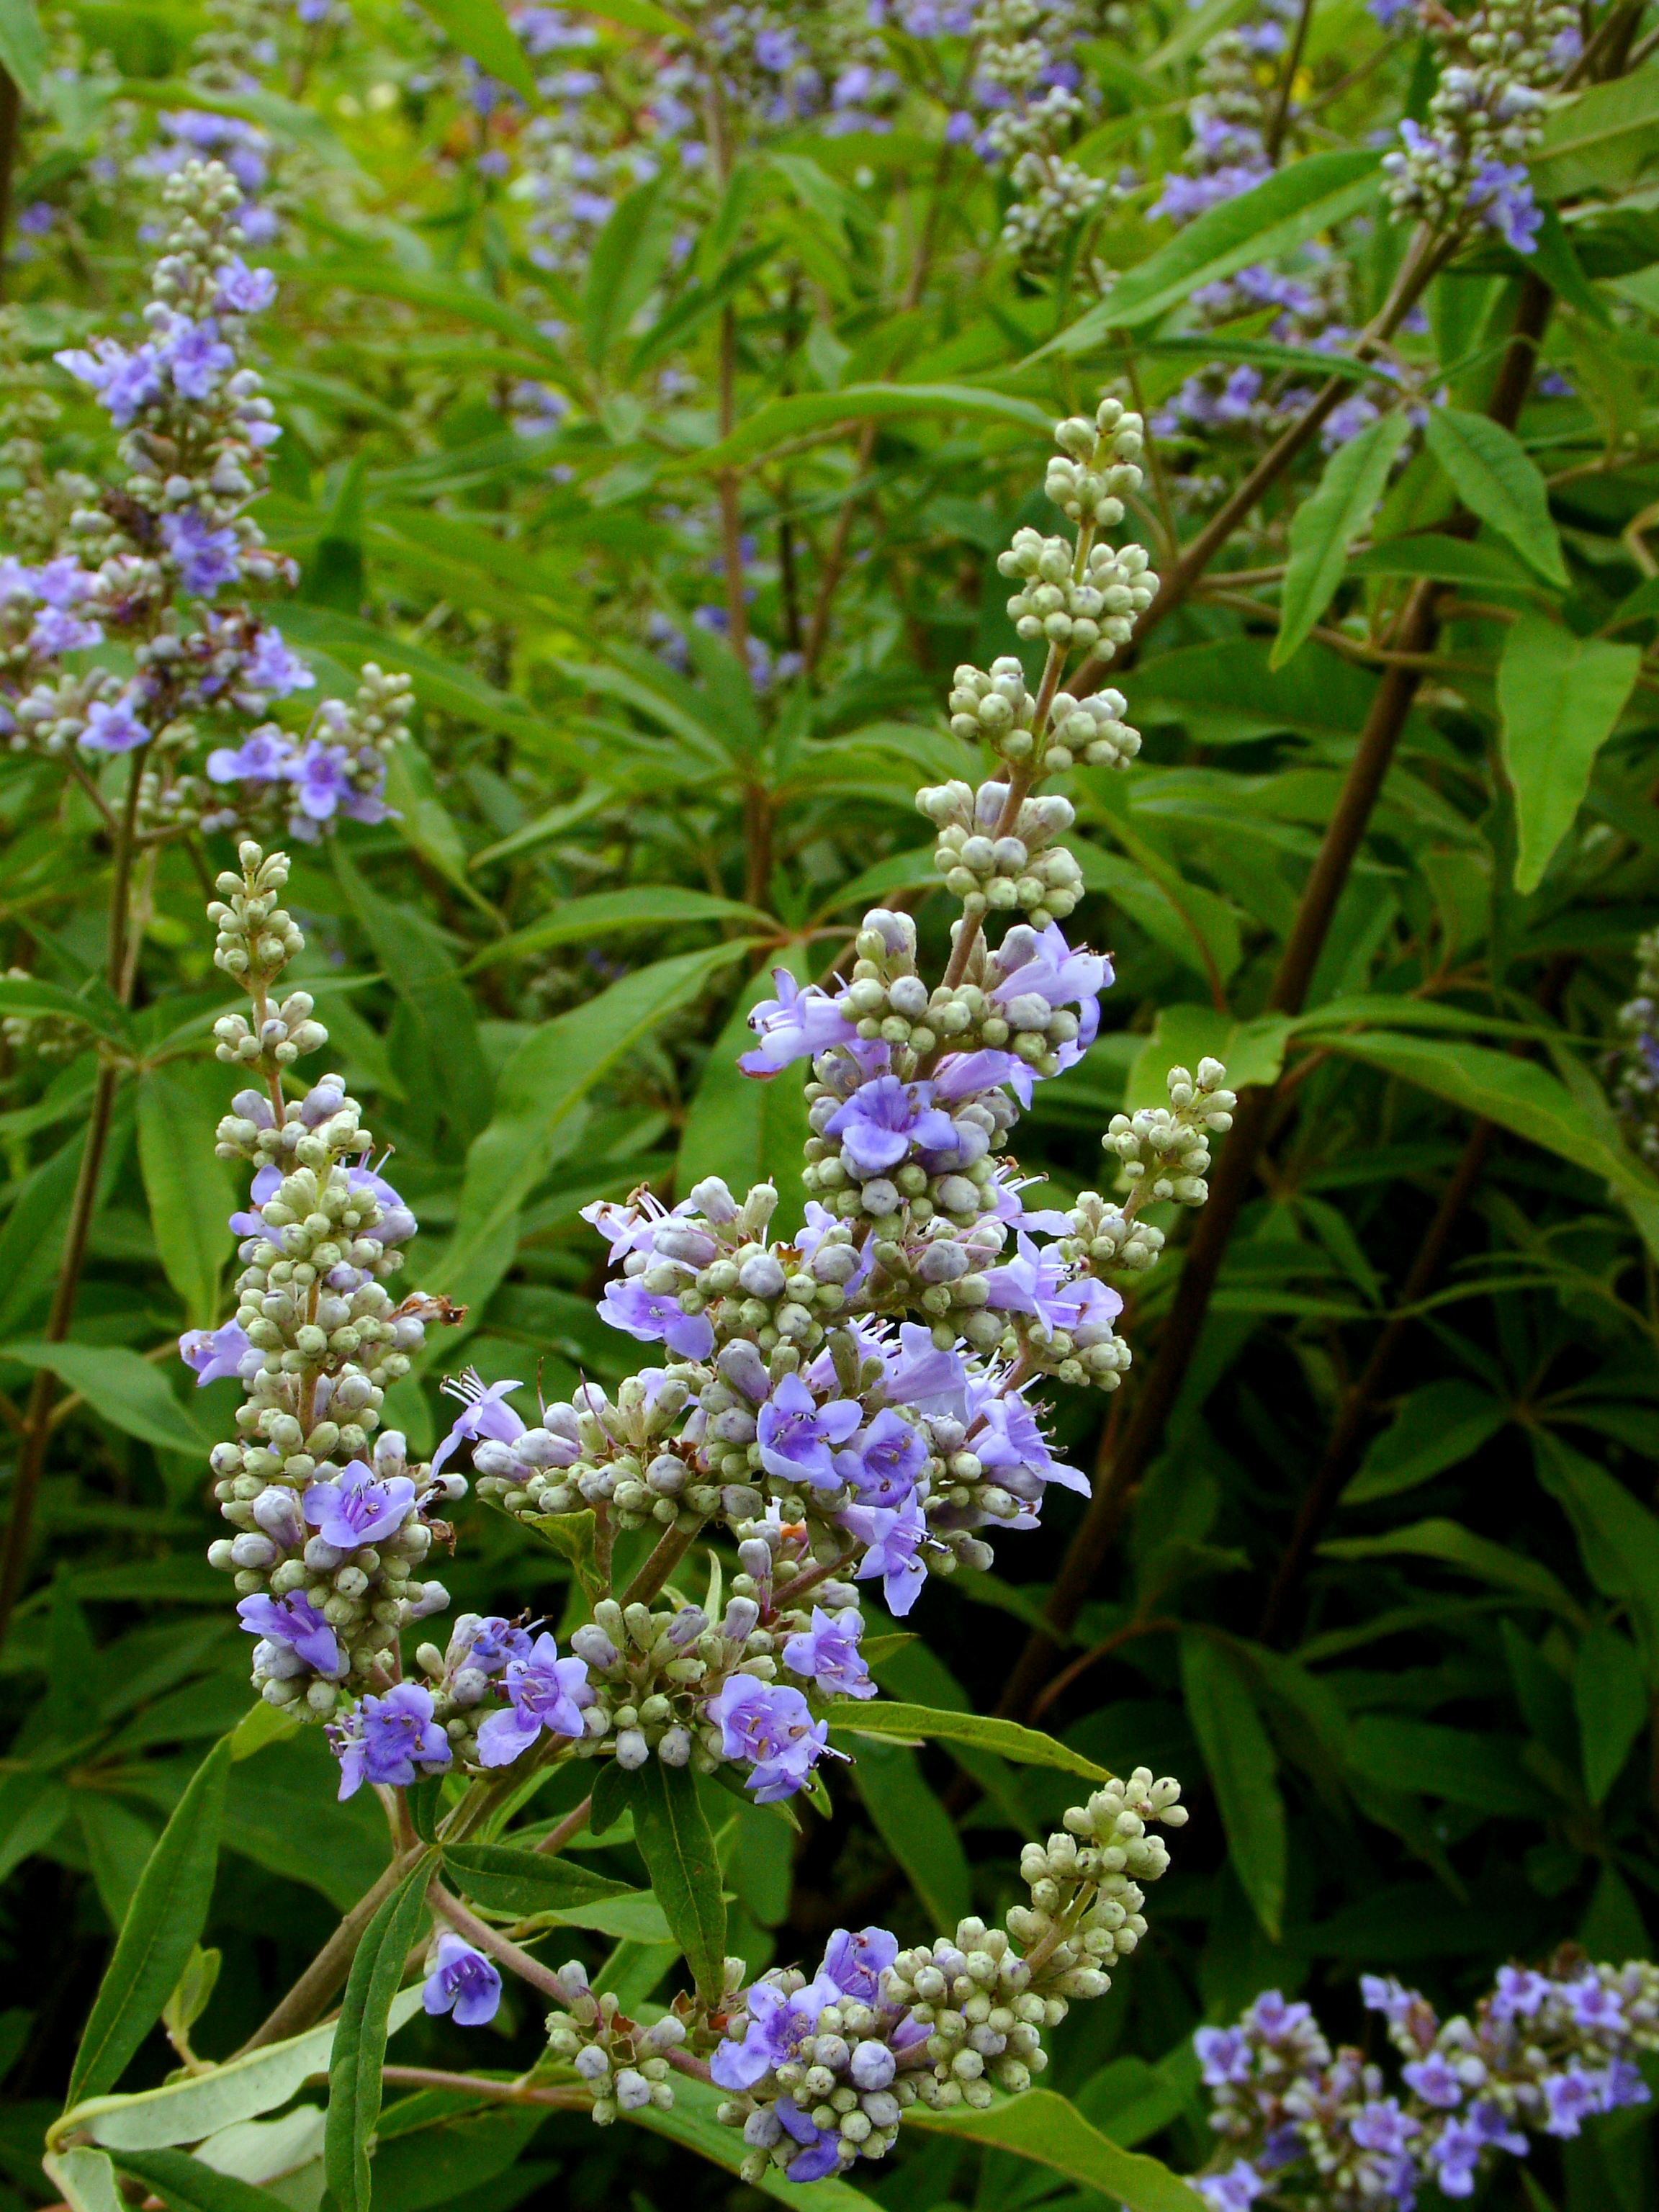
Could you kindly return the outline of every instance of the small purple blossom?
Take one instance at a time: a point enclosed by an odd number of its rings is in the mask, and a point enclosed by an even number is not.
[[[872,2007],[880,2003],[881,1977],[897,1956],[897,1939],[888,1931],[872,1925],[857,1931],[836,1929],[828,1941],[819,1975],[829,1978],[842,1994]]]
[[[740,1057],[738,1065],[745,1074],[768,1077],[798,1058],[815,1055],[834,1045],[850,1043],[856,1038],[857,1030],[835,1002],[815,984],[802,988],[787,969],[779,967],[772,975],[779,997],[756,1006],[748,1018],[759,1040],[757,1046]]]
[[[721,1729],[721,1754],[727,1759],[743,1761],[751,1767],[744,1783],[757,1803],[772,1803],[801,1790],[827,1746],[828,1720],[814,1722],[803,1694],[790,1687],[763,1683],[740,1672],[729,1677],[707,1708],[709,1718]]]
[[[1216,2212],[1249,2212],[1256,2197],[1269,2185],[1267,2179],[1248,2161],[1240,2158],[1223,2174],[1195,2177],[1193,2185]]]
[[[786,1642],[782,1653],[783,1664],[796,1674],[813,1678],[823,1692],[863,1698],[875,1696],[877,1689],[858,1647],[864,1624],[857,1607],[848,1607],[832,1615],[815,1605],[810,1630],[795,1634]]]
[[[222,313],[247,314],[263,311],[274,302],[277,289],[274,275],[266,269],[250,269],[239,257],[234,256],[217,273],[215,303]]]
[[[524,1386],[516,1379],[501,1380],[486,1388],[475,1370],[469,1369],[459,1376],[446,1377],[442,1386],[445,1394],[463,1402],[464,1409],[431,1459],[431,1472],[435,1477],[461,1441],[483,1438],[510,1444],[525,1433],[525,1424],[514,1409],[503,1402],[506,1395]]]
[[[238,1323],[233,1321],[213,1331],[192,1330],[179,1337],[180,1358],[197,1373],[197,1388],[240,1373],[240,1363],[252,1347]]]
[[[1251,2063],[1249,2045],[1242,2030],[1236,2027],[1229,2028],[1202,2027],[1194,2033],[1194,2045],[1200,2063],[1200,2079],[1206,2086],[1215,2087],[1240,2084],[1250,2079]]]
[[[344,1664],[334,1632],[319,1610],[295,1592],[278,1600],[265,1594],[256,1594],[240,1600],[236,1609],[244,1631],[292,1650],[302,1664],[322,1676],[333,1676],[344,1671]]]
[[[844,1163],[860,1178],[878,1176],[902,1163],[913,1149],[954,1151],[957,1132],[947,1114],[932,1105],[933,1085],[923,1082],[907,1085],[888,1073],[862,1083],[824,1125],[824,1135],[841,1138]]]
[[[1389,2155],[1403,2153],[1410,2139],[1420,2132],[1420,2123],[1413,2116],[1401,2111],[1396,2098],[1369,2100],[1348,2125],[1353,2141],[1363,2148]]]
[[[52,358],[78,381],[88,386],[110,415],[116,428],[128,428],[138,410],[157,400],[163,388],[161,361],[156,349],[146,342],[130,354],[111,337],[95,339],[92,349],[71,349],[57,352]]]
[[[167,550],[178,567],[182,589],[193,596],[207,597],[239,576],[240,541],[234,529],[213,527],[196,509],[185,508],[161,517],[161,533]]]
[[[918,1431],[890,1408],[881,1411],[853,1440],[849,1447],[836,1454],[835,1467],[839,1478],[849,1485],[860,1504],[895,1508],[909,1496],[927,1463],[927,1448]]]
[[[881,1577],[885,1606],[896,1618],[905,1615],[915,1603],[927,1574],[917,1552],[927,1539],[927,1525],[915,1492],[896,1508],[853,1504],[836,1516],[838,1522],[866,1547],[854,1578],[860,1581]]]
[[[285,779],[295,755],[291,740],[274,724],[264,724],[252,731],[239,748],[217,747],[209,753],[205,765],[210,781],[221,784],[241,781],[271,782]]]
[[[495,2017],[501,2002],[501,1978],[494,1962],[454,1932],[447,1929],[439,1936],[422,1993],[423,2008],[429,2016],[452,2013],[458,2027],[469,2027],[485,2025]]]
[[[443,1769],[452,1764],[453,1752],[444,1730],[434,1720],[431,1692],[416,1682],[396,1684],[383,1698],[367,1694],[346,1720],[329,1728],[330,1741],[341,1766],[340,1799],[349,1798],[365,1782],[404,1787],[416,1780],[421,1768]]]
[[[794,1994],[785,1994],[769,1982],[757,1981],[744,1994],[746,2022],[741,2040],[726,2040],[714,2052],[709,2064],[714,2081],[721,2087],[736,2091],[747,2090],[778,2066],[793,2061],[804,2043],[815,2033],[819,2012],[848,1993],[823,1971],[810,1983]]]
[[[574,1739],[583,1735],[582,1708],[594,1702],[583,1660],[574,1656],[560,1660],[555,1637],[544,1632],[538,1637],[529,1656],[510,1659],[502,1682],[509,1703],[508,1709],[491,1714],[477,1731],[479,1764],[489,1768],[511,1764],[544,1730]]]
[[[841,2165],[839,2130],[821,2128],[787,2096],[778,2098],[773,2109],[785,2132],[803,2147],[784,2169],[787,2179],[804,2185],[834,2174]]]
[[[1401,2070],[1404,2081],[1427,2105],[1443,2109],[1453,2109],[1462,2102],[1463,2088],[1444,2054],[1436,2050],[1422,2060],[1407,2063]]]
[[[85,750],[112,754],[130,752],[149,743],[151,733],[137,715],[131,694],[124,693],[113,702],[95,701],[88,707],[85,726],[76,741]]]
[[[404,1475],[381,1480],[365,1462],[355,1459],[345,1467],[337,1481],[315,1483],[304,1493],[304,1516],[325,1543],[345,1552],[380,1542],[403,1527],[415,1503],[414,1480]]]
[[[663,1341],[677,1356],[696,1360],[706,1359],[714,1348],[714,1328],[705,1315],[685,1315],[673,1294],[647,1292],[641,1283],[632,1279],[609,1284],[598,1310],[605,1322],[642,1341]]]
[[[217,325],[210,316],[198,324],[181,313],[173,316],[157,348],[159,356],[167,370],[175,392],[183,399],[203,401],[211,397],[222,374],[235,368],[235,352],[219,337]]]
[[[784,1376],[757,1414],[757,1434],[762,1465],[768,1473],[784,1481],[804,1480],[817,1488],[834,1489],[842,1479],[831,1448],[844,1443],[859,1426],[863,1414],[856,1402],[835,1398],[821,1407],[799,1374]]]

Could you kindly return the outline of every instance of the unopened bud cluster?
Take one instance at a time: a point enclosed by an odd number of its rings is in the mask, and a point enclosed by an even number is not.
[[[1172,1068],[1166,1078],[1171,1103],[1168,1108],[1142,1108],[1132,1115],[1114,1115],[1102,1145],[1120,1161],[1122,1177],[1147,1200],[1201,1206],[1208,1196],[1209,1133],[1228,1130],[1237,1103],[1236,1094],[1224,1088],[1224,1066],[1211,1058],[1200,1061],[1195,1079],[1185,1067]]]
[[[1079,554],[1064,538],[1045,536],[1029,526],[1016,532],[1009,550],[997,558],[1000,572],[1023,582],[1007,602],[1007,611],[1021,637],[1064,647],[1097,652],[1107,658],[1132,635],[1136,618],[1151,605],[1158,583],[1144,548],[1133,544],[1119,549],[1098,544]]]
[[[580,1961],[570,1961],[559,1972],[567,2009],[550,2014],[547,2024],[548,2045],[553,2057],[571,2063],[577,2077],[592,2090],[592,2118],[599,2126],[610,2125],[620,2116],[649,2108],[671,2110],[674,2101],[668,2054],[684,2046],[696,2008],[683,1993],[669,2011],[648,2027],[626,2016],[614,1991],[594,1995]],[[735,1996],[746,1971],[740,1958],[726,1960],[726,1986]]]
[[[1623,1042],[1604,1065],[1613,1103],[1632,1145],[1650,1164],[1659,1165],[1659,929],[1645,933],[1637,942],[1638,970],[1636,994],[1619,1010],[1617,1019]]]

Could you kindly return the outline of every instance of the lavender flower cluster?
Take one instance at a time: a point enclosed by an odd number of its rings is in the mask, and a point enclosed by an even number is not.
[[[36,749],[76,768],[125,753],[138,757],[136,823],[150,842],[186,829],[264,829],[285,821],[290,834],[310,838],[335,817],[382,820],[387,750],[402,736],[410,703],[408,682],[368,667],[356,707],[327,702],[301,738],[264,719],[271,705],[313,686],[315,678],[246,595],[295,580],[292,562],[269,550],[248,507],[264,483],[264,453],[280,434],[246,353],[248,319],[271,304],[274,278],[242,260],[242,188],[225,167],[189,160],[171,174],[162,193],[173,224],[153,273],[145,338],[128,347],[108,337],[55,356],[64,370],[93,393],[121,436],[122,483],[106,491],[82,481],[58,543],[31,565],[9,556],[0,564],[0,726],[15,750]],[[86,652],[107,642],[130,647],[133,672],[125,678]],[[46,520],[51,504],[37,497],[35,520]]]
[[[1502,2156],[1525,2157],[1530,2132],[1567,2140],[1578,2135],[1585,2118],[1649,2100],[1635,2055],[1659,2050],[1659,1969],[1645,1962],[1596,1966],[1567,1946],[1540,1972],[1506,1966],[1474,2013],[1441,2021],[1429,2001],[1392,1978],[1363,1978],[1364,2002],[1385,2020],[1389,2039],[1403,2058],[1401,2092],[1387,2092],[1382,2069],[1351,2047],[1333,2052],[1309,2006],[1266,1991],[1231,2028],[1201,2028],[1194,2039],[1224,2158],[1194,2185],[1218,2212],[1246,2212],[1258,2197],[1321,2212],[1388,2203],[1409,2212],[1419,2189],[1431,2183],[1444,2197],[1468,2198]]]
[[[210,1564],[233,1575],[242,1627],[254,1636],[253,1682],[269,1705],[331,1716],[344,1693],[362,1701],[339,1731],[343,1793],[433,1756],[429,1711],[396,1682],[398,1631],[448,1602],[443,1587],[413,1574],[445,1530],[434,1509],[465,1492],[462,1478],[410,1470],[403,1436],[379,1429],[386,1389],[404,1374],[438,1306],[416,1296],[395,1305],[386,1287],[416,1224],[394,1189],[367,1164],[374,1142],[338,1077],[325,1074],[299,1100],[284,1096],[282,1079],[298,1058],[327,1041],[303,991],[274,1002],[273,987],[304,939],[278,901],[289,864],[248,842],[241,848],[242,873],[220,877],[216,963],[249,991],[253,1019],[227,1016],[216,1024],[216,1056],[258,1084],[238,1092],[218,1130],[218,1154],[255,1165],[248,1208],[230,1217],[242,1261],[234,1317],[216,1330],[186,1334],[179,1349],[201,1385],[232,1375],[244,1385],[235,1441],[216,1445],[210,1458],[221,1514],[234,1532],[209,1547]]]
[[[702,2071],[727,2094],[716,2112],[722,2124],[741,2129],[748,2148],[742,2175],[757,2183],[775,2166],[795,2184],[828,2178],[890,2150],[907,2110],[988,2106],[996,2088],[1018,2094],[1047,2064],[1042,2034],[1064,2020],[1072,2002],[1104,1994],[1113,1961],[1131,1953],[1146,1929],[1143,1887],[1167,1870],[1170,1855],[1155,1826],[1183,1825],[1178,1784],[1140,1769],[1065,1814],[1062,1829],[1025,1849],[1020,1868],[1032,1902],[1011,1910],[1002,1928],[970,1917],[932,1944],[903,1950],[887,1929],[835,1930],[815,1972],[775,1968],[744,1989],[742,1960],[726,1960],[723,1997],[711,2014],[686,1995],[649,2028],[622,2015],[615,1996],[594,1996],[579,1962],[560,1972],[566,2008],[549,2019],[550,2049],[594,2089],[593,2119],[606,2125],[621,2113],[672,2105],[672,2069]]]
[[[1613,1102],[1632,1143],[1648,1162],[1659,1166],[1659,929],[1645,933],[1637,940],[1638,973],[1636,995],[1619,1009],[1617,1019],[1623,1041],[1605,1066]]]
[[[1442,66],[1425,127],[1408,118],[1400,126],[1405,149],[1385,156],[1391,203],[1399,214],[1421,216],[1441,228],[1478,223],[1490,228],[1518,253],[1533,252],[1542,217],[1534,201],[1524,161],[1540,137],[1545,92],[1576,59],[1581,35],[1577,11],[1565,0],[1488,0],[1469,19],[1456,19],[1440,8],[1425,11]]]

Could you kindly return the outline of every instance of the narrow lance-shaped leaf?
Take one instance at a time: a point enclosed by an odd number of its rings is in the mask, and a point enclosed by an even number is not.
[[[1014,2098],[999,2099],[985,2109],[959,2108],[945,2114],[913,2111],[909,2121],[940,2135],[958,2136],[1044,2166],[1131,2212],[1200,2212],[1203,2202],[1186,2182],[1153,2157],[1125,2150],[1097,2129],[1066,2099],[1051,2091],[1035,2087]]]
[[[632,1894],[626,1885],[602,1875],[564,1856],[546,1855],[506,1846],[466,1843],[448,1847],[445,1863],[463,1893],[488,1909],[526,1917],[538,1912],[563,1911],[567,1906]]]
[[[218,1290],[224,1263],[234,1248],[227,1221],[234,1201],[229,1176],[214,1152],[214,1131],[227,1106],[222,1072],[211,1061],[204,1066],[155,1067],[145,1070],[137,1085],[138,1152],[152,1227],[167,1278],[182,1301],[191,1327],[210,1328],[217,1318]]]
[[[167,2212],[280,2212],[286,2200],[232,2174],[221,2172],[189,2153],[176,2149],[159,2149],[122,2154],[118,2162],[122,2171],[142,2181],[148,2191],[161,2201]]]
[[[0,1345],[0,1357],[33,1367],[46,1367],[110,1424],[160,1449],[196,1455],[204,1451],[210,1440],[180,1406],[156,1366],[125,1346],[23,1342]]]
[[[726,1911],[718,1856],[712,1833],[697,1798],[695,1779],[688,1767],[671,1767],[653,1758],[639,1770],[630,1801],[634,1813],[635,1841],[647,1866],[655,1896],[684,1953],[699,1991],[712,2003],[722,1989],[726,1952]]]
[[[0,65],[13,79],[23,96],[32,106],[39,103],[48,59],[48,53],[34,0],[0,0]]]
[[[1534,891],[1585,799],[1597,754],[1614,727],[1634,687],[1643,656],[1638,647],[1577,636],[1564,626],[1527,611],[1510,626],[1499,659],[1497,686],[1504,764],[1515,797],[1517,833],[1514,885],[1523,894]]]
[[[670,195],[654,178],[637,185],[617,203],[590,250],[582,297],[583,346],[590,362],[598,368],[663,274],[672,244],[676,217]]]
[[[66,2106],[112,2087],[160,2015],[201,1934],[211,1897],[230,1755],[229,1740],[222,1739],[212,1750],[190,1781],[144,1869],[96,1998],[71,2070]]]
[[[1280,1934],[1286,1881],[1287,1839],[1285,1811],[1277,1779],[1277,1759],[1245,1680],[1224,1648],[1211,1638],[1191,1631],[1180,1638],[1179,1658],[1187,1712],[1204,1756],[1227,1838],[1230,1863],[1264,1931],[1276,1942]]]
[[[1017,1763],[1056,1768],[1099,1784],[1112,1779],[1108,1770],[1043,1733],[1012,1721],[969,1712],[936,1710],[915,1705],[883,1701],[837,1707],[832,1719],[833,1733],[955,1742],[993,1752]]]
[[[404,1961],[428,1916],[426,1897],[439,1856],[435,1851],[423,1856],[380,1906],[361,1940],[348,1979],[331,2057],[325,2155],[327,2180],[337,2212],[367,2212],[371,2193],[368,2142],[379,2116],[382,2092],[381,2074],[390,2013],[402,1978]]]
[[[1547,490],[1541,475],[1513,433],[1488,417],[1449,407],[1430,408],[1425,429],[1427,444],[1465,507],[1500,533],[1537,574],[1561,587],[1569,582],[1559,538],[1549,513]]]
[[[420,0],[424,11],[440,25],[455,46],[489,76],[501,81],[532,106],[538,98],[534,76],[520,42],[497,0]]]
[[[1382,416],[1334,450],[1315,495],[1298,508],[1291,524],[1289,559],[1282,591],[1279,632],[1270,657],[1269,667],[1277,669],[1296,652],[1323,614],[1341,580],[1348,547],[1368,521],[1387,482],[1389,469],[1409,426],[1403,411]]]
[[[1601,1804],[1618,1778],[1650,1715],[1650,1698],[1638,1653],[1628,1638],[1606,1622],[1596,1624],[1582,1641],[1574,1666],[1573,1694],[1579,1729],[1586,1794],[1593,1805]]]

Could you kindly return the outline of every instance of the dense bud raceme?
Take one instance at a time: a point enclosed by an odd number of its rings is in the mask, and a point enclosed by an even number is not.
[[[1613,1103],[1634,1146],[1650,1164],[1659,1165],[1659,931],[1649,931],[1637,940],[1638,974],[1636,995],[1618,1010],[1618,1025],[1624,1042],[1608,1058],[1606,1070]]]
[[[945,973],[929,981],[915,920],[884,908],[864,915],[844,981],[802,988],[782,969],[741,1066],[761,1081],[807,1061],[804,1225],[781,1237],[772,1183],[738,1194],[711,1176],[669,1207],[646,1188],[585,1210],[610,1250],[601,1318],[658,1355],[610,1394],[589,1381],[528,1421],[511,1402],[518,1381],[450,1377],[458,1414],[427,1465],[381,1422],[386,1389],[407,1374],[428,1326],[458,1318],[445,1299],[387,1291],[416,1228],[338,1075],[301,1085],[295,1063],[327,1042],[308,994],[279,988],[304,939],[281,901],[289,861],[247,840],[211,908],[216,965],[246,993],[250,1009],[216,1024],[216,1056],[244,1082],[218,1130],[218,1152],[252,1170],[233,1319],[180,1345],[199,1379],[238,1378],[237,1437],[212,1454],[224,1535],[209,1557],[233,1577],[259,1692],[270,1705],[328,1722],[343,1796],[465,1770],[480,1805],[557,1762],[586,1762],[593,1778],[713,1774],[760,1804],[823,1795],[831,1722],[877,1694],[862,1644],[874,1584],[891,1616],[909,1614],[931,1574],[990,1565],[994,1534],[1037,1527],[1048,1485],[1089,1489],[1050,1449],[1034,1392],[1043,1377],[1114,1389],[1129,1363],[1110,1274],[1145,1269],[1164,1241],[1146,1207],[1202,1203],[1211,1139],[1234,1105],[1218,1062],[1170,1071],[1169,1107],[1115,1117],[1105,1138],[1120,1194],[1084,1194],[1069,1211],[1027,1206],[1008,1140],[1036,1085],[1078,1062],[1094,1038],[1111,963],[1066,939],[1081,874],[1062,842],[1073,805],[1034,787],[1049,770],[1121,769],[1139,746],[1120,695],[1066,692],[1066,659],[1122,642],[1155,587],[1140,548],[1094,543],[1138,485],[1139,421],[1111,401],[1059,427],[1050,489],[1076,540],[1019,532],[1006,565],[1036,590],[1070,592],[1034,694],[1018,661],[959,671],[951,702],[959,737],[990,739],[988,775],[921,792],[959,915]],[[1180,1825],[1177,1787],[1144,1771],[1099,1790],[1023,1863],[1030,1905],[904,1954],[882,1930],[834,1938],[817,1975],[769,1974],[747,1990],[733,1960],[720,2003],[692,1998],[645,2028],[568,1967],[550,2046],[591,2088],[596,2120],[669,2102],[676,2065],[710,2066],[757,2175],[775,2163],[801,2181],[887,2149],[902,2112],[1023,2089],[1044,2063],[1040,2038],[1145,1932],[1142,1888],[1168,1862],[1151,1824]],[[467,1453],[480,1495],[575,1562],[585,1613],[556,1638],[542,1621],[465,1613],[404,1670],[400,1634],[448,1602],[421,1571],[467,1485],[453,1463]],[[475,1922],[441,1938],[429,1960],[426,2008],[476,2025],[495,2012],[500,1979]],[[613,1547],[632,1530],[656,1547],[626,1585],[612,1572]],[[395,719],[395,693],[366,688],[365,720]],[[710,1540],[700,1599],[686,1584],[696,1539]]]
[[[1390,2088],[1382,2068],[1349,2047],[1333,2051],[1309,2005],[1267,1990],[1229,2028],[1200,2028],[1194,2040],[1220,2148],[1194,2185],[1216,2212],[1247,2212],[1258,2197],[1312,2212],[1345,2212],[1384,2203],[1408,2205],[1425,2185],[1454,2200],[1469,2197],[1503,2160],[1527,2156],[1532,2136],[1573,2139],[1590,2116],[1650,2101],[1636,2059],[1659,2049],[1659,1970],[1646,1962],[1600,1966],[1567,1946],[1539,1971],[1506,1966],[1473,2013],[1441,2021],[1429,2001],[1391,1978],[1364,1977],[1361,1993],[1401,2058],[1400,2090]]]

